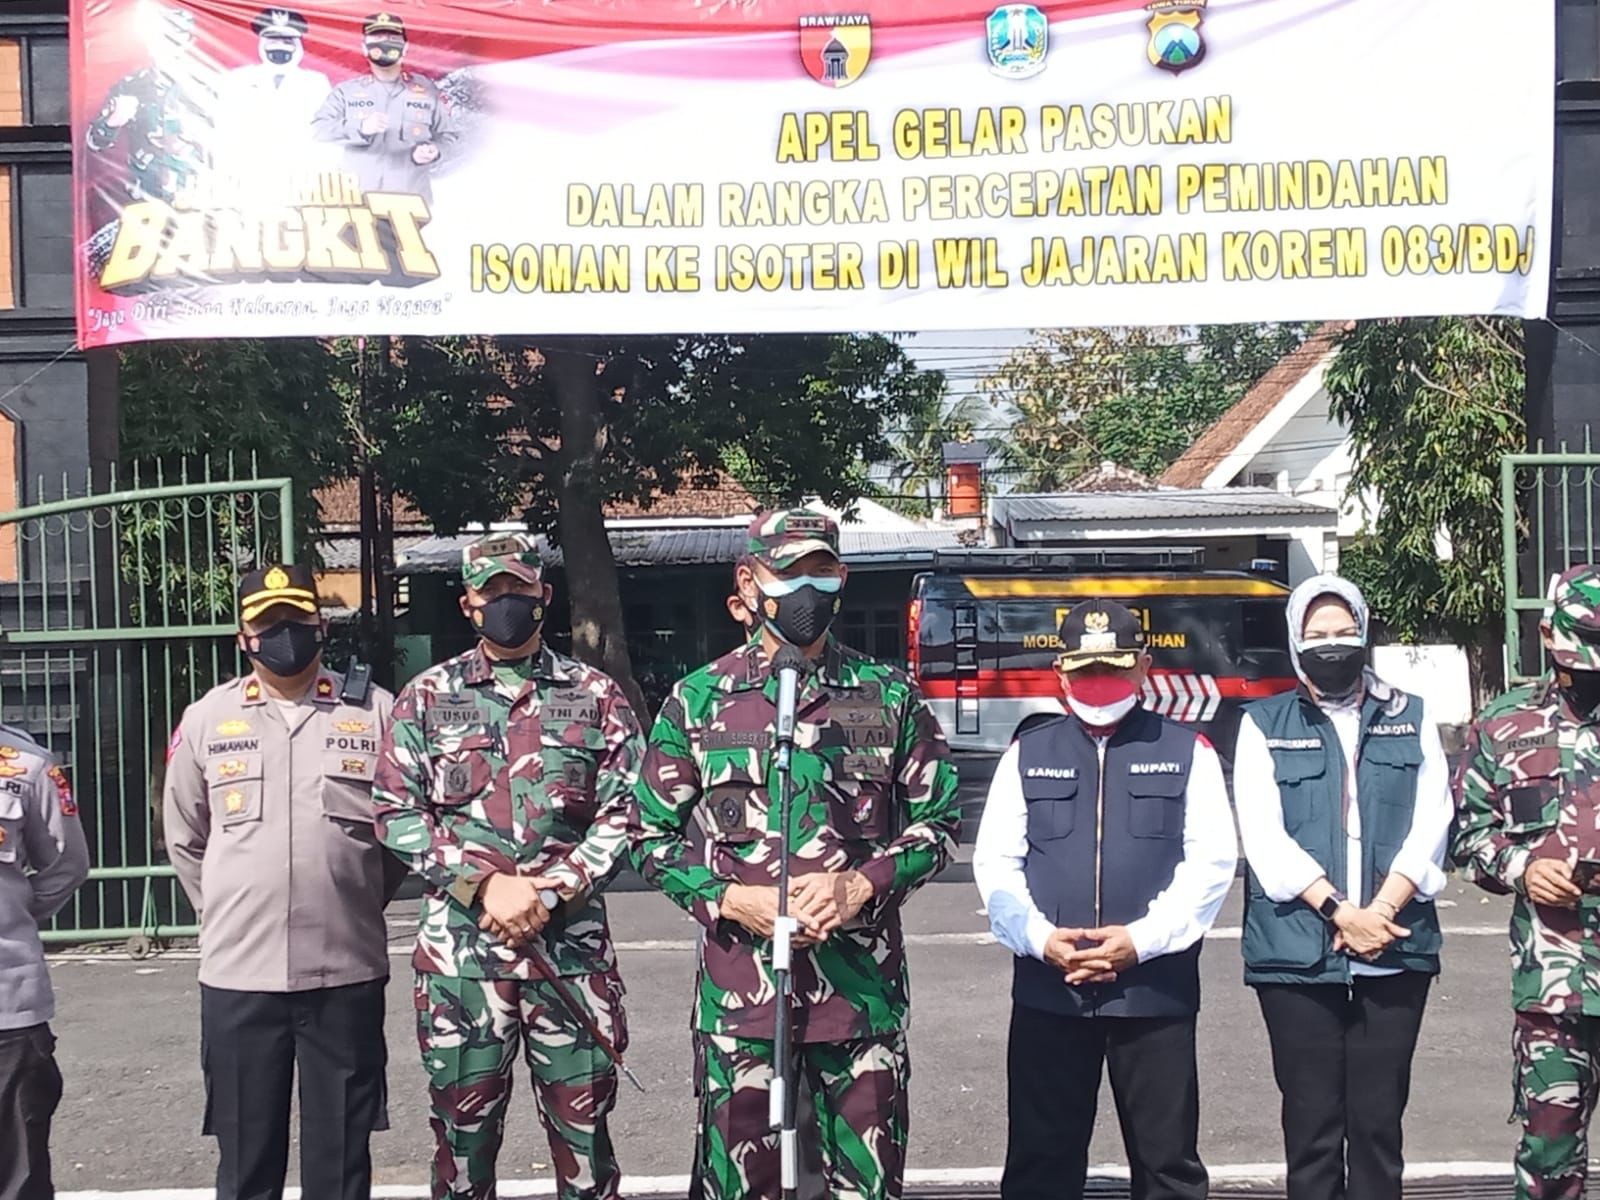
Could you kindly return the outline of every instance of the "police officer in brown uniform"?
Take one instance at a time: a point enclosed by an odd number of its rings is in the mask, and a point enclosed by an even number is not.
[[[337,84],[312,120],[316,139],[344,146],[344,167],[355,173],[363,191],[419,194],[432,205],[431,176],[437,164],[459,139],[455,121],[435,82],[403,68],[408,39],[402,19],[385,12],[370,15],[363,23],[363,50],[370,64],[369,74]]]
[[[170,744],[164,798],[167,847],[175,870],[200,917],[202,1061],[207,1091],[204,1131],[218,1139],[218,1200],[279,1200],[288,1157],[290,1088],[298,1067],[301,1117],[301,1183],[305,1196],[336,1200],[365,1200],[370,1194],[369,1132],[387,1128],[383,991],[389,972],[384,907],[405,872],[374,837],[371,789],[380,740],[394,699],[357,669],[347,678],[321,666],[325,626],[308,567],[271,565],[240,580],[240,645],[255,669],[213,689],[186,710]]]

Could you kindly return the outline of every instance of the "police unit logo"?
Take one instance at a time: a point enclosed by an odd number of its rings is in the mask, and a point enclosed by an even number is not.
[[[807,71],[819,83],[836,88],[843,87],[859,79],[866,69],[871,53],[871,29],[869,15],[861,13],[806,16],[800,17],[800,57]]]
[[[1206,47],[1201,29],[1204,13],[1208,0],[1153,0],[1145,6],[1150,15],[1147,24],[1150,34],[1147,51],[1150,62],[1161,69],[1180,73],[1200,63],[1205,56]]]
[[[1045,69],[1049,38],[1048,19],[1040,9],[1032,5],[1011,4],[999,7],[991,13],[986,22],[987,48],[992,72],[1003,77],[1021,79],[1036,75]]]
[[[222,762],[218,769],[219,777],[224,779],[242,776],[248,770],[245,760],[235,759]]]
[[[226,815],[236,815],[243,811],[245,799],[243,793],[237,790],[227,792],[224,798],[224,810]]]

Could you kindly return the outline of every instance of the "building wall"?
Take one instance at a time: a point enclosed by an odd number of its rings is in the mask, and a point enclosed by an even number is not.
[[[73,251],[66,0],[49,0],[42,4],[0,6],[0,127],[8,131],[0,141],[0,506],[11,507],[85,492],[92,469],[99,481],[116,452],[116,359],[106,351],[87,356],[76,351],[72,280]],[[15,580],[28,566],[17,562],[15,548],[0,538],[0,580]]]

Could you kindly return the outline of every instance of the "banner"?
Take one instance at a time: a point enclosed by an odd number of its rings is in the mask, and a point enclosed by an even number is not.
[[[1554,7],[1492,0],[1090,0],[1042,5],[886,0],[845,11],[825,0],[505,0],[498,2],[320,0],[283,8],[233,0],[74,0],[71,19],[79,341],[89,347],[151,338],[357,334],[894,331],[1492,313],[1543,316],[1547,303],[1553,167]]]

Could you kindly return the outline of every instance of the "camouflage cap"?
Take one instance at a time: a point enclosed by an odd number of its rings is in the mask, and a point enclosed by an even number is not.
[[[542,578],[543,563],[534,536],[524,533],[499,533],[485,537],[465,547],[462,552],[462,579],[469,586],[480,590],[496,575],[505,573],[530,583],[539,583]]]
[[[748,526],[746,553],[775,571],[787,570],[807,555],[820,551],[839,558],[839,531],[837,523],[827,515],[802,508],[774,511],[760,516]]]
[[[1554,580],[1546,615],[1552,638],[1552,657],[1559,666],[1577,670],[1600,670],[1600,566],[1581,565],[1570,568]]]

